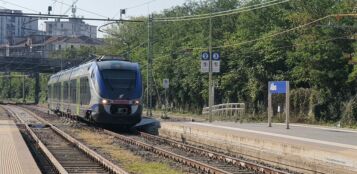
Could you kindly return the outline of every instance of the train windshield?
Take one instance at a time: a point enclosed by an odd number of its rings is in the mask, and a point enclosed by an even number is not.
[[[136,85],[136,71],[132,70],[118,69],[106,69],[102,70],[102,75],[107,87],[111,92],[113,95],[118,96],[113,98],[124,98],[129,97],[126,95],[130,95],[131,92],[135,89]]]

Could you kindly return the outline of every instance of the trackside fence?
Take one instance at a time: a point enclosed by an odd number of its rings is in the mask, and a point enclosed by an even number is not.
[[[245,113],[245,103],[224,103],[226,104],[221,104],[212,106],[212,113],[214,120],[226,120],[233,121],[231,120],[237,121],[241,119]],[[206,107],[202,109],[202,114],[208,116],[209,114],[209,107]]]

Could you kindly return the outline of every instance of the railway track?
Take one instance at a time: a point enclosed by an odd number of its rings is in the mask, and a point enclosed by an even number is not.
[[[139,135],[125,135],[121,134],[108,130],[103,130],[103,132],[114,137],[118,139],[121,144],[126,145],[134,146],[156,154],[163,157],[171,159],[178,162],[196,169],[201,172],[205,173],[220,174],[251,174],[255,173],[260,174],[286,174],[290,173],[290,172],[263,165],[250,161],[248,161],[234,157],[200,148],[179,142],[165,138],[151,135],[146,133],[140,132]],[[33,110],[38,114],[42,115],[44,117],[49,117],[43,111],[39,111]]]
[[[139,136],[129,136],[116,133],[108,130],[103,131],[113,136],[128,144],[134,145],[170,159],[174,160],[202,171],[207,173],[220,174],[288,174],[289,172],[265,166],[233,157],[196,147],[185,144],[161,137],[152,135],[142,132],[141,131]]]
[[[44,173],[58,173],[62,174],[81,173],[95,173],[102,174],[106,173],[123,174],[128,174],[123,170],[115,165],[81,143],[59,129],[50,123],[35,115],[23,109],[13,106],[4,106],[5,109],[13,116],[20,121],[22,127],[25,127],[31,136],[32,139],[36,142],[36,146],[41,150],[40,154],[44,154],[44,158],[40,160],[40,164],[45,164],[45,165],[42,169]],[[46,160],[48,160],[52,167],[46,166]]]

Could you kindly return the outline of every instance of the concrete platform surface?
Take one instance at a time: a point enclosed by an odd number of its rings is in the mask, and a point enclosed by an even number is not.
[[[301,140],[323,143],[322,141],[326,142],[323,144],[338,145],[353,145],[344,147],[357,148],[357,131],[344,129],[323,127],[294,124],[290,124],[290,129],[286,129],[286,124],[273,124],[272,127],[268,127],[267,124],[261,123],[247,123],[239,124],[241,123],[223,122],[213,122],[211,125],[223,128],[237,130],[253,132],[274,136],[282,136],[286,138],[291,138]]]
[[[256,160],[261,160],[271,164],[305,173],[357,173],[357,132],[350,130],[306,126],[300,125],[291,125],[291,129],[287,130],[283,124],[275,124],[270,128],[265,124],[257,124],[222,122],[207,123],[197,122],[161,122],[160,135],[170,137],[182,141],[186,141],[193,144],[204,144],[238,154],[242,154],[249,158]]]
[[[0,174],[39,174],[41,173],[27,146],[14,122],[10,120],[0,120]]]

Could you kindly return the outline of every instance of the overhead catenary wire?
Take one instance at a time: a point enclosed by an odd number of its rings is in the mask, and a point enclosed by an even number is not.
[[[147,5],[156,1],[157,0],[152,0],[136,5],[125,8],[122,8],[126,10],[131,9],[137,8],[142,6]],[[123,9],[119,9],[121,10],[117,11],[113,17],[114,18],[116,17],[121,13],[119,12]]]
[[[333,14],[322,17],[307,23],[282,31],[271,34],[267,36],[262,37],[255,39],[241,42],[233,44],[229,44],[218,46],[212,47],[215,49],[220,48],[233,47],[242,45],[255,42],[261,40],[273,37],[284,34],[290,32],[309,26],[313,24],[321,21],[331,17],[337,17],[335,18],[342,17],[357,17],[357,14],[353,14],[353,13],[351,14]],[[186,50],[207,50],[207,47],[198,47],[194,48],[190,47],[182,47],[183,48],[177,50],[181,51]],[[157,58],[160,58],[171,56],[169,55],[165,55],[163,56]],[[286,46],[289,47],[291,46]],[[339,36],[338,38],[340,38]]]
[[[232,44],[229,44],[218,46],[211,47],[215,49],[220,48],[232,47],[246,44],[269,38],[284,34],[299,29],[309,26],[313,24],[321,21],[331,17],[335,17],[343,15],[345,16],[349,16],[351,14],[336,14],[332,15],[328,15],[317,19],[307,23],[282,31],[278,32],[262,37],[246,41],[244,41]],[[186,47],[181,50],[187,49],[196,50],[205,50],[208,48],[206,47],[201,47],[191,48]],[[355,15],[357,15],[356,13]]]
[[[239,8],[234,10],[230,10],[212,13],[205,14],[199,15],[195,15],[180,17],[176,17],[158,18],[154,18],[153,20],[157,22],[175,22],[184,21],[197,20],[213,18],[227,16],[250,11],[268,7],[284,3],[288,2],[291,0],[287,0],[279,1],[274,0],[268,2],[274,2],[272,3],[263,3],[250,6],[247,6]]]
[[[299,43],[293,44],[286,46],[274,47],[274,49],[292,48],[298,47],[298,46],[315,45],[319,45],[324,44],[331,41],[342,40],[357,40],[357,38],[351,38],[355,35],[343,35],[345,36],[333,37],[328,39],[315,41],[310,42],[306,43]],[[255,53],[262,52],[261,50],[250,50],[243,53]],[[170,54],[165,54],[163,55],[156,58],[158,59],[165,58],[170,56]],[[241,54],[229,54],[230,56],[239,55],[243,55]]]
[[[29,8],[26,7],[12,2],[4,0],[0,0],[1,2],[12,5],[13,6],[14,6],[24,9],[37,13],[42,13],[38,11],[33,9]]]
[[[105,18],[109,18],[108,19],[110,18],[107,16],[102,15],[96,12],[91,11],[76,7],[78,8],[76,9],[78,9],[89,14],[90,14],[98,16]],[[56,2],[61,4],[64,5],[69,6],[67,7],[72,7],[72,5],[64,2],[62,0],[61,2],[57,0],[53,0],[53,1],[57,1]]]
[[[247,6],[242,6],[238,8],[229,10],[222,11],[210,13],[201,14],[193,15],[181,16],[165,17],[160,17],[156,19],[160,20],[175,19],[177,19],[191,18],[207,16],[218,14],[231,12],[236,11],[238,11],[244,9],[262,5],[267,4],[274,2],[280,1],[282,0],[270,0],[272,1],[267,1],[259,4],[255,4]]]

